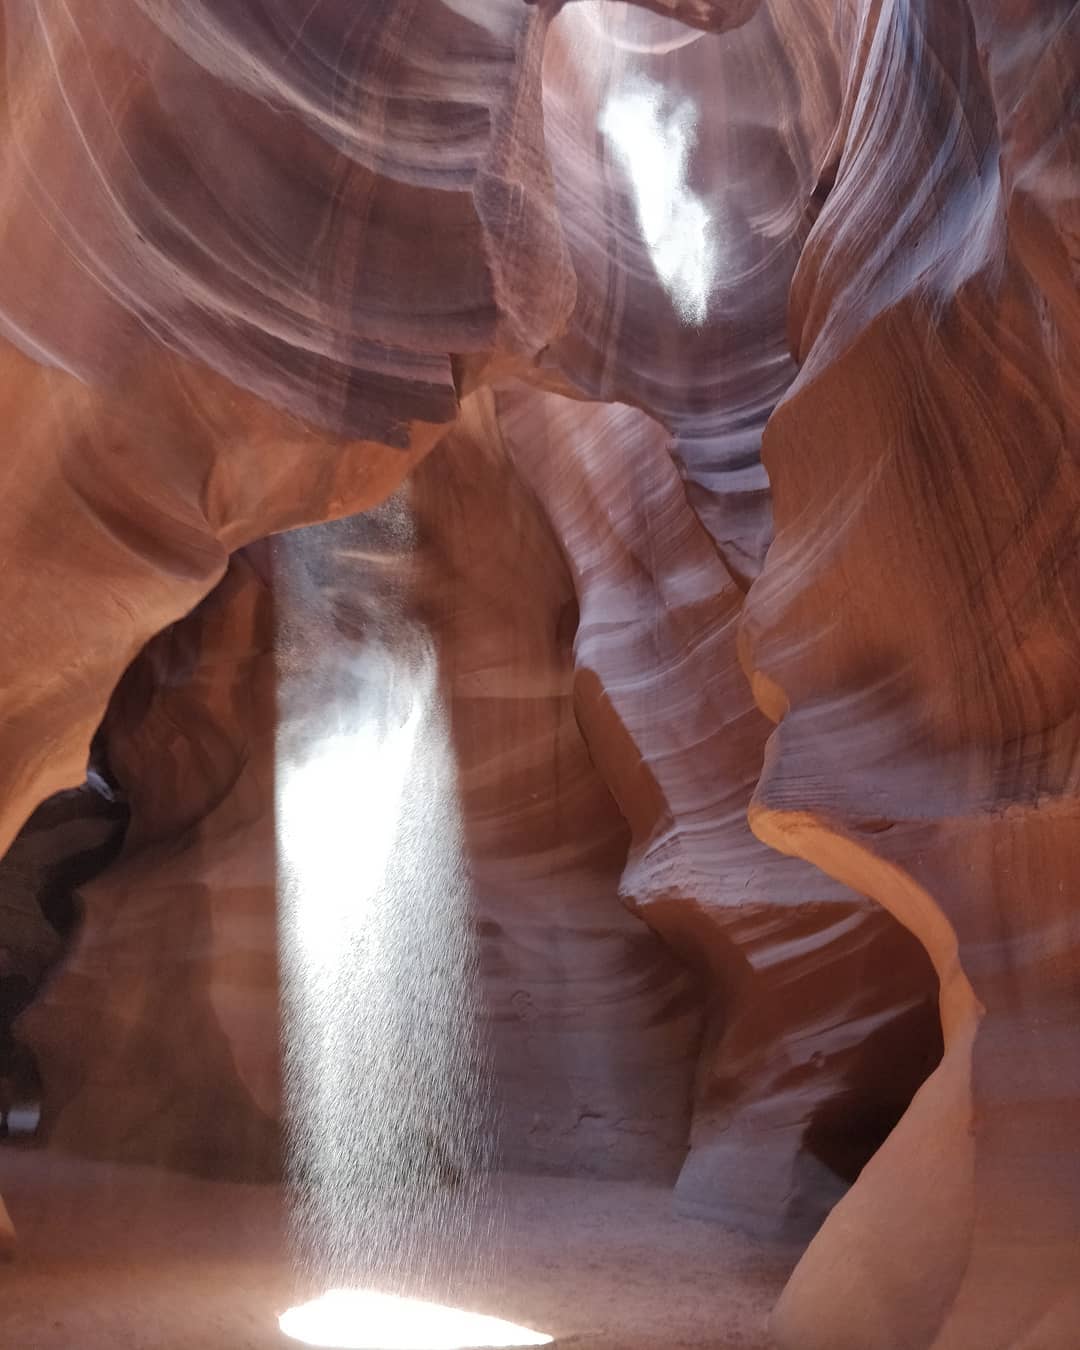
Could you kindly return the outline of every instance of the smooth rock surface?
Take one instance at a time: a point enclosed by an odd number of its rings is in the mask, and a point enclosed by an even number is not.
[[[803,253],[792,290],[792,331],[801,374],[765,430],[778,536],[749,598],[744,638],[759,703],[778,722],[750,818],[758,837],[873,895],[917,935],[941,977],[945,1058],[894,1133],[812,1244],[781,1301],[776,1326],[782,1346],[827,1350],[1043,1346],[1066,1350],[1080,1324],[1080,1171],[1074,1151],[1080,1108],[1075,897],[1076,447],[1076,258],[1077,119],[1048,116],[1075,84],[1079,34],[1076,8],[905,3],[868,8],[837,149],[836,179]],[[883,196],[905,205],[894,221],[881,219]]]
[[[587,407],[558,397],[511,390],[496,396],[509,455],[547,508],[570,563],[582,613],[575,643],[577,715],[593,756],[631,825],[631,848],[620,889],[626,903],[700,971],[709,995],[709,1016],[698,1074],[691,1150],[675,1190],[685,1209],[772,1235],[808,1236],[894,1123],[937,1057],[936,981],[919,944],[876,905],[759,845],[745,819],[769,733],[737,661],[736,634],[743,596],[691,508],[661,427],[625,406]]]
[[[124,858],[78,892],[86,922],[23,1025],[40,1056],[49,1131],[64,1146],[238,1175],[269,1175],[277,1144],[273,795],[282,720],[267,634],[279,599],[256,540],[407,501],[406,535],[380,539],[378,514],[297,538],[313,606],[343,620],[335,641],[390,650],[400,615],[432,645],[451,740],[514,1164],[674,1178],[680,1205],[769,1232],[811,1231],[850,1180],[780,1299],[774,1330],[783,1350],[1070,1350],[1080,1323],[1080,1063],[1076,912],[1077,541],[1080,357],[1080,8],[1071,0],[576,0],[371,0],[361,25],[345,4],[4,0],[0,170],[0,405],[10,432],[0,505],[0,849],[46,798],[81,785],[101,718],[134,814]],[[28,899],[0,944],[23,952],[36,980],[60,952]]]
[[[17,1027],[37,1056],[45,1089],[44,1127],[53,1146],[96,1157],[155,1163],[233,1179],[273,1178],[278,1166],[279,1049],[273,804],[275,720],[273,614],[265,548],[234,555],[224,579],[198,610],[149,644],[120,683],[101,734],[111,768],[133,808],[121,858],[76,893],[83,917],[64,963]]]

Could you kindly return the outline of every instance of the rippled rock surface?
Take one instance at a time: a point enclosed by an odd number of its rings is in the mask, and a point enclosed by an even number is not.
[[[331,707],[318,679],[304,680],[303,635],[364,671],[364,695],[391,717],[401,697],[393,672],[420,651],[450,757],[507,1165],[670,1182],[682,1210],[808,1245],[775,1314],[784,1350],[1072,1350],[1080,1326],[1080,1008],[1076,980],[1080,10],[1071,0],[3,0],[0,394],[9,430],[0,529],[0,952],[27,987],[9,1034],[33,1056],[54,1146],[232,1176],[273,1176],[279,1141],[277,913],[281,759]],[[93,740],[131,810],[122,853],[110,863],[103,838],[49,834],[41,822],[79,800]],[[38,864],[95,863],[65,872],[62,902]]]

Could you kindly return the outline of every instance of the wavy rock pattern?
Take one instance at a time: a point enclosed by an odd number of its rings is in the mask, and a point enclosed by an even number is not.
[[[45,1070],[51,1143],[90,1155],[146,1160],[222,1175],[269,1176],[276,1168],[278,972],[274,856],[275,743],[281,718],[304,738],[322,722],[337,683],[315,652],[334,651],[333,665],[366,670],[367,697],[393,696],[388,656],[412,623],[422,622],[434,645],[460,779],[460,809],[482,940],[483,981],[504,1115],[501,1134],[505,1161],[533,1169],[673,1179],[684,1157],[701,1022],[699,982],[615,898],[628,847],[624,822],[592,764],[573,717],[571,649],[577,612],[572,583],[542,514],[501,453],[490,403],[473,398],[444,450],[398,494],[393,509],[279,539],[273,565],[256,549],[235,555],[225,579],[194,614],[148,645],[114,696],[103,732],[113,770],[135,806],[122,860],[79,893],[87,915],[62,971],[20,1024]],[[304,633],[304,668],[279,685],[273,635],[277,626],[290,650]],[[493,536],[482,524],[497,511],[509,526]],[[363,830],[361,795],[351,829]]]
[[[729,569],[744,588],[760,568],[771,530],[767,479],[759,458],[764,422],[796,373],[787,334],[787,293],[807,229],[806,209],[837,121],[842,89],[832,18],[818,0],[757,7],[752,21],[721,39],[615,4],[566,9],[552,26],[544,66],[545,130],[567,242],[579,278],[577,303],[566,332],[544,357],[546,369],[590,399],[638,405],[669,429],[691,503],[720,549]]]
[[[125,392],[105,391],[34,363],[9,348],[3,355],[0,397],[12,434],[0,544],[11,564],[0,579],[0,605],[11,638],[0,648],[0,671],[6,735],[0,766],[0,844],[7,845],[35,805],[55,791],[84,782],[91,738],[119,678],[149,637],[190,609],[222,577],[231,550],[271,530],[362,507],[392,490],[435,436],[407,453],[370,443],[333,441],[201,370],[151,353]],[[65,604],[56,605],[57,587],[63,585]]]
[[[795,1347],[1067,1347],[1079,1324],[1080,1176],[1072,1154],[1078,1115],[1075,901],[1075,600],[1076,290],[1077,123],[1048,113],[1075,95],[1079,30],[1076,7],[896,3],[867,6],[828,198],[806,245],[792,291],[792,322],[801,374],[766,430],[765,457],[774,489],[777,538],[748,606],[746,635],[760,704],[779,722],[751,820],[759,837],[874,895],[920,938],[940,973],[946,1056],[899,1127],[822,1230],[794,1276],[777,1317],[781,1343]],[[883,221],[881,201],[898,204]]]
[[[455,360],[524,362],[556,333],[573,303],[574,282],[555,217],[538,110],[545,16],[512,0],[376,0],[359,26],[339,3],[304,18],[288,3],[235,6],[120,0],[90,7],[7,0],[3,7],[6,74],[0,119],[1,240],[6,264],[0,282],[0,333],[13,345],[4,351],[0,395],[13,434],[0,539],[6,558],[48,558],[49,565],[7,571],[0,600],[16,638],[0,658],[6,713],[24,729],[3,755],[1,845],[8,842],[38,800],[83,780],[89,738],[120,675],[149,637],[190,609],[224,573],[228,552],[273,531],[356,511],[387,495],[456,415]],[[57,676],[43,685],[26,653],[38,651]],[[49,599],[61,575],[70,601],[61,616]],[[432,219],[440,220],[438,252],[427,248]]]
[[[1076,535],[1080,305],[1080,10],[1072,0],[570,0],[369,0],[358,24],[354,5],[121,0],[90,5],[4,0],[0,398],[12,430],[1,510],[0,847],[50,793],[84,782],[89,743],[118,679],[146,642],[224,582],[205,605],[138,658],[113,705],[107,735],[135,814],[123,861],[82,891],[89,915],[67,967],[24,1021],[40,1053],[56,1138],[197,1166],[272,1155],[277,1091],[264,1031],[274,1013],[269,857],[268,572],[230,553],[270,533],[367,509],[408,483],[417,536],[355,557],[353,523],[327,529],[314,597],[393,588],[436,635],[455,743],[495,1028],[518,1164],[674,1173],[683,1205],[755,1225],[816,1221],[831,1198],[829,1171],[851,1177],[921,1076],[929,957],[939,986],[945,1057],[809,1247],[779,1307],[775,1334],[791,1350],[1071,1350],[1080,1321],[1075,836]],[[106,1126],[119,1087],[86,1023],[104,1017],[137,1087],[127,1144]],[[193,1068],[158,1006],[201,1019],[217,1055]],[[184,1065],[185,1108],[169,1112],[161,1055]],[[228,1098],[216,1143],[201,1134],[205,1101]],[[492,577],[529,578],[500,603]]]
[[[666,19],[704,30],[716,32],[737,28],[748,21],[756,12],[762,0],[633,0],[634,4]],[[621,11],[630,7],[607,0],[583,0],[603,22],[619,24],[623,17]],[[552,0],[556,9],[568,4],[582,3],[582,0]],[[526,0],[526,3],[542,3],[542,0]]]
[[[512,457],[545,506],[569,559],[582,614],[576,642],[576,706],[591,752],[632,828],[632,848],[620,891],[636,912],[700,970],[712,994],[712,1018],[699,1075],[692,1148],[675,1190],[683,1209],[768,1233],[810,1233],[904,1107],[934,1057],[934,981],[921,948],[875,905],[759,845],[745,820],[768,732],[737,662],[735,638],[743,598],[687,500],[661,428],[631,408],[582,405],[516,390],[498,395],[502,426]]]
[[[575,587],[547,518],[510,461],[490,394],[468,399],[458,428],[408,481],[408,499],[420,543],[411,592],[431,625],[451,717],[466,843],[482,937],[482,975],[492,1023],[505,1159],[512,1166],[619,1176],[674,1178],[685,1156],[695,1069],[702,1030],[702,990],[699,980],[617,902],[627,846],[626,828],[575,721],[573,642],[579,614]],[[503,525],[491,532],[481,522],[497,516]]]
[[[66,968],[26,1024],[52,1080],[52,1138],[62,1146],[224,1170],[272,1166],[265,1116],[276,1116],[276,985],[271,816],[274,709],[267,631],[271,604],[286,627],[323,617],[302,645],[314,652],[331,643],[348,665],[364,664],[375,632],[392,645],[405,630],[400,589],[431,631],[451,719],[469,864],[484,938],[485,988],[493,1022],[506,1158],[517,1166],[675,1176],[682,1208],[765,1232],[810,1232],[907,1102],[933,1054],[932,977],[918,948],[880,910],[759,846],[745,822],[767,731],[735,659],[735,631],[742,598],[688,504],[661,428],[637,411],[579,404],[521,389],[470,398],[460,425],[402,490],[408,529],[351,521],[283,539],[308,580],[282,592],[238,556],[226,581],[194,615],[148,648],[114,698],[105,733],[115,771],[137,805],[124,862],[83,893],[89,916]],[[291,692],[276,715],[316,726],[331,688],[316,666],[300,704]],[[614,901],[622,893],[698,974],[693,980]],[[702,1027],[697,983],[711,991],[706,1058],[698,1072],[687,1160],[691,1084]],[[634,832],[629,866],[623,822],[590,764],[573,715]],[[188,950],[184,982],[161,980],[177,950]],[[120,1006],[128,1010],[125,1026],[87,1037]],[[225,1057],[189,1056],[191,1044],[228,1046]],[[581,603],[576,680],[570,657]],[[129,1084],[120,1110],[114,1072]],[[213,1105],[215,1133],[197,1124]],[[507,530],[483,528],[497,511]]]
[[[488,395],[466,399],[458,426],[384,511],[280,540],[280,618],[334,653],[329,669],[321,659],[287,674],[285,716],[320,735],[327,702],[340,696],[341,679],[372,705],[403,698],[423,661],[405,642],[430,650],[437,672],[436,692],[425,695],[441,708],[457,768],[456,804],[480,936],[481,973],[501,1108],[501,1148],[506,1164],[537,1170],[674,1178],[684,1154],[701,1019],[698,983],[655,937],[622,910],[615,896],[628,845],[624,821],[593,766],[574,718],[572,654],[576,609],[572,582],[541,512],[505,458]],[[422,916],[434,902],[429,877],[412,903]],[[388,821],[388,828],[416,828],[405,803],[405,817]],[[495,516],[504,528],[486,528]]]
[[[45,1083],[45,1126],[52,1144],[90,1156],[159,1163],[207,1174],[254,1179],[276,1175],[278,1154],[278,997],[273,813],[276,698],[272,606],[264,548],[235,555],[222,582],[196,612],[151,642],[123,678],[102,731],[112,770],[133,806],[121,859],[77,893],[85,915],[65,963],[18,1026],[36,1054]]]
[[[513,0],[371,0],[361,18],[339,2],[304,8],[285,0],[222,7],[208,0],[109,0],[104,5],[45,6],[34,0],[10,0],[4,5],[7,55],[4,245],[9,262],[0,296],[7,336],[34,355],[99,382],[115,381],[144,350],[146,334],[333,434],[405,446],[417,434],[415,424],[443,424],[457,411],[451,355],[489,351],[529,357],[557,331],[573,297],[573,281],[552,207],[537,105],[546,16]],[[40,303],[44,288],[64,285],[66,312],[50,316]],[[428,247],[434,219],[439,220],[439,248]]]

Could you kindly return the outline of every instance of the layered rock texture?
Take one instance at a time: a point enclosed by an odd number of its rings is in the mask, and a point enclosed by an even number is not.
[[[1080,374],[1080,8],[1067,0],[383,0],[346,4],[3,0],[0,395],[11,433],[3,492],[0,680],[0,1046],[5,1099],[40,1102],[51,1147],[243,1179],[277,1176],[281,1139],[279,907],[289,763],[363,707],[403,721],[401,671],[418,671],[453,789],[426,822],[458,839],[507,1167],[666,1181],[680,1210],[806,1246],[772,1327],[785,1350],[1073,1350],[1080,1321],[1080,1014],[1076,844]],[[354,792],[357,869],[385,866],[390,779]]]

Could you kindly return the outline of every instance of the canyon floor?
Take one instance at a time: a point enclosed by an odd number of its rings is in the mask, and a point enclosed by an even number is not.
[[[105,1165],[34,1151],[4,1149],[0,1151],[0,1186],[20,1234],[19,1255],[0,1269],[0,1343],[34,1350],[281,1350],[294,1345],[277,1329],[277,1317],[295,1298],[286,1252],[283,1194],[279,1188],[202,1181],[145,1167]],[[462,1287],[459,1304],[553,1334],[556,1345],[593,1350],[770,1350],[765,1321],[798,1253],[774,1249],[710,1224],[673,1216],[668,1189],[649,1184],[507,1175],[499,1183],[502,1232],[498,1274]]]

